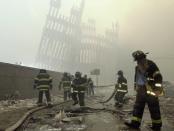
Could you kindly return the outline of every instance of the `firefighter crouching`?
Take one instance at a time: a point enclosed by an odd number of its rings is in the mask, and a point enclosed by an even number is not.
[[[117,74],[118,76],[117,84],[115,86],[116,90],[115,101],[115,106],[120,106],[120,108],[123,104],[125,94],[128,93],[127,85],[127,81],[125,77],[123,75],[123,71],[119,70]]]
[[[52,79],[49,75],[45,69],[40,69],[39,73],[36,77],[34,81],[35,85],[34,83],[34,88],[37,88],[39,92],[39,96],[37,104],[39,105],[37,106],[41,106],[43,104],[42,101],[44,92],[47,100],[48,107],[49,106],[53,105],[51,103],[50,89],[52,89]]]
[[[163,93],[162,82],[162,76],[157,66],[153,61],[146,59],[146,54],[148,53],[144,53],[141,51],[136,51],[131,55],[133,56],[135,61],[137,61],[137,65],[135,69],[135,89],[137,92],[136,99],[133,111],[133,116],[131,122],[125,122],[126,125],[132,128],[139,128],[142,118],[146,102],[148,105],[148,107],[150,112],[152,123],[151,129],[156,131],[160,131],[162,124],[159,102],[158,97],[160,95]]]
[[[85,96],[86,84],[87,82],[85,81],[87,80],[81,77],[81,73],[80,72],[76,72],[75,75],[75,77],[73,81],[72,82],[72,86],[71,84],[72,88],[72,98],[74,102],[73,105],[75,105],[79,103],[80,106],[85,106],[85,100],[84,102]]]
[[[62,87],[63,88],[64,94],[64,101],[68,100],[68,97],[70,100],[71,96],[71,78],[68,74],[68,73],[65,72],[63,75],[62,79],[59,85],[59,89],[60,91]]]

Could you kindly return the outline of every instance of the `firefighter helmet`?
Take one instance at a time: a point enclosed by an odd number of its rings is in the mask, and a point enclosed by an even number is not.
[[[123,71],[121,70],[120,70],[116,73],[121,76],[123,75]]]
[[[134,61],[136,61],[140,60],[144,58],[146,58],[146,54],[149,54],[147,53],[142,52],[144,51],[138,50],[134,52],[133,51],[132,55],[134,59]]]
[[[77,77],[81,77],[81,74],[78,70],[75,74],[76,79]]]
[[[87,78],[87,75],[85,73],[84,78],[88,79]]]

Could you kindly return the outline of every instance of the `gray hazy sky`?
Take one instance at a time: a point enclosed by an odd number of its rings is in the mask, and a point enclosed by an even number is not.
[[[125,66],[128,64],[127,61],[133,64],[131,56],[132,51],[139,49],[150,52],[149,57],[156,61],[164,75],[166,79],[174,80],[174,69],[173,71],[174,63],[174,0],[86,0],[86,4],[83,19],[85,21],[89,18],[95,18],[98,32],[104,32],[104,28],[110,27],[112,22],[119,21],[119,45],[122,50],[120,53],[120,58],[125,58],[118,60],[124,65],[123,68],[130,69]],[[0,50],[1,54],[0,57],[0,61],[5,62],[13,63],[17,62],[22,61],[24,65],[32,65],[34,61],[39,43],[41,37],[42,29],[44,25],[46,17],[49,7],[49,0],[0,0],[0,43],[1,47]],[[68,15],[70,9],[73,3],[78,4],[80,0],[63,0],[61,12]]]

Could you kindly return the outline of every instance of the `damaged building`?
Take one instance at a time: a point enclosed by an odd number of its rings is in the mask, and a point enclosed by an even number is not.
[[[105,80],[110,77],[110,78],[114,78],[115,73],[116,69],[117,59],[117,50],[118,32],[118,28],[117,23],[113,23],[111,28],[106,30],[104,34],[98,34],[96,30],[96,23],[94,19],[90,19],[86,22],[82,22],[82,18],[85,5],[85,0],[82,0],[79,7],[72,7],[70,13],[69,17],[65,16],[60,13],[61,4],[61,0],[50,0],[50,6],[43,31],[37,56],[36,57],[36,67],[43,68],[55,71],[67,71],[73,73],[78,70],[83,71],[81,72],[88,73],[95,68],[100,69],[101,75],[101,79]]]

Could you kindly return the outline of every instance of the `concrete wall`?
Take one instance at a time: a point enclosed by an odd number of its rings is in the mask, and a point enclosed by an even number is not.
[[[16,91],[18,90],[20,93],[22,99],[25,98],[30,98],[37,97],[38,93],[38,91],[33,89],[34,78],[35,78],[39,71],[39,69],[27,67],[22,66],[18,65],[9,64],[5,63],[0,63],[0,100],[2,100],[6,94],[12,94]],[[53,88],[51,92],[51,93],[55,95],[59,93],[61,92],[58,89],[58,85],[60,81],[61,77],[61,73],[49,71],[48,72],[53,79]]]

